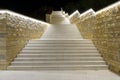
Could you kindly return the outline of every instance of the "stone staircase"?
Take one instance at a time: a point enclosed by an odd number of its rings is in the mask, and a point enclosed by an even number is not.
[[[15,61],[12,62],[11,66],[8,67],[9,70],[86,70],[84,69],[91,70],[96,70],[107,69],[107,66],[103,60],[101,56],[98,52],[96,48],[94,46],[91,41],[87,40],[31,40],[21,52],[15,60]]]
[[[8,68],[8,70],[104,70],[108,68],[108,67],[103,59],[96,48],[92,42],[92,41],[85,39],[83,39],[76,26],[77,25],[69,24],[71,23],[67,24],[66,23],[64,24],[52,24],[49,26],[48,27],[46,31],[40,39],[32,40],[31,39],[28,43],[20,53],[11,64]],[[53,19],[52,21],[54,21]]]
[[[87,70],[91,70],[107,69],[107,65],[106,64],[97,50],[93,44],[92,41],[84,39],[83,40],[80,34],[76,29],[78,29],[73,25],[65,25],[60,27],[60,24],[59,26],[51,25],[46,31],[42,37],[41,38],[41,39],[36,40],[32,40],[28,42],[28,43],[25,47],[20,53],[17,57],[11,64],[8,68],[10,70]],[[69,27],[71,28],[73,29],[69,29]],[[65,28],[64,30],[62,29]],[[67,29],[68,27],[68,31]]]

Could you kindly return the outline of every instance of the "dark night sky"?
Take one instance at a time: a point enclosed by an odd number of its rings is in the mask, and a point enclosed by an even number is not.
[[[109,5],[113,3],[119,1],[117,0],[0,0],[0,9],[8,9],[22,14],[33,17],[39,19],[44,20],[46,12],[47,13],[51,13],[52,10],[60,10],[60,8],[64,8],[62,9],[64,10],[69,13],[69,14],[73,12],[77,9],[81,12],[83,12],[88,9],[91,8],[92,8],[96,11]]]

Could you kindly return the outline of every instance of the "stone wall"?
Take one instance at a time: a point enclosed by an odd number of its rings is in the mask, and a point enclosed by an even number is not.
[[[78,23],[74,23],[78,26],[79,31],[80,29],[81,35],[84,37],[82,38],[91,39],[93,38],[93,33],[94,33],[93,29],[95,25],[94,21],[95,23],[95,12],[91,9],[88,10],[84,12],[84,13],[80,15],[79,19],[80,20],[76,22]]]
[[[2,45],[0,45],[1,49],[0,47],[0,61],[1,65],[3,65],[3,60],[1,60],[1,59],[5,58],[4,64],[6,64],[6,65],[0,68],[1,69],[6,69],[7,65],[9,65],[11,62],[17,55],[27,43],[30,39],[40,38],[40,37],[43,33],[44,32],[46,27],[47,27],[47,23],[45,23],[35,20],[31,18],[26,17],[22,15],[9,11],[4,11],[4,13],[0,14],[0,43],[4,44]],[[4,14],[4,18],[3,16]]]
[[[87,14],[87,12],[86,12],[80,15],[82,16],[79,17],[79,21],[76,21],[79,23],[75,23],[78,27],[81,33],[84,38],[93,40],[93,42],[106,61],[109,66],[109,69],[118,73],[119,75],[120,73],[120,1],[119,1],[117,2],[116,3],[105,8],[100,10],[95,13],[93,12],[95,11],[90,11],[89,13],[89,9]],[[88,14],[91,13],[89,14],[91,15],[86,15]]]
[[[7,36],[6,29],[6,14],[0,13],[0,69],[2,69],[6,68],[6,34]]]
[[[120,1],[116,3],[99,11],[97,12],[96,13],[96,20],[95,24],[96,22],[94,29],[94,37],[93,39],[95,44],[100,52],[103,56],[104,58],[107,62],[111,70],[112,70],[119,73],[120,75]]]
[[[46,22],[50,23],[50,14],[46,14]]]
[[[73,24],[77,23],[78,20],[79,22],[79,18],[80,14],[78,10],[76,10],[76,11],[72,13],[69,17],[70,22]]]

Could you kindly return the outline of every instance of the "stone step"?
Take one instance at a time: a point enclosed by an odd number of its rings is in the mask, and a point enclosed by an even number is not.
[[[84,55],[87,56],[92,55],[90,56],[94,55],[92,56],[97,55],[101,56],[100,55],[102,54],[96,53],[51,53],[53,52],[49,53],[50,52],[46,53],[33,53],[35,52],[31,53],[27,53],[23,52],[23,53],[17,55],[82,55],[80,56]]]
[[[22,49],[25,50],[96,50],[96,47],[41,47],[37,46],[39,47],[27,46],[24,48]]]
[[[60,59],[66,60],[70,60],[68,59],[75,60],[95,60],[102,59],[102,57],[91,57],[93,56],[89,57],[67,57],[63,56],[65,57],[18,57],[15,59],[23,59],[21,58],[26,59],[24,58],[29,59],[43,59],[43,60],[47,59],[48,61],[48,59],[52,60],[56,59],[57,60],[62,60]]]
[[[48,56],[42,55],[44,56],[19,56],[19,58],[26,58],[37,59],[35,58],[39,59],[37,58],[42,59],[83,59],[83,58],[87,59],[88,57],[88,59],[95,58],[93,59],[100,58],[102,57],[98,56]]]
[[[16,61],[11,63],[21,63],[19,64],[24,63],[31,63],[29,64],[33,63],[37,64],[35,63],[51,63],[53,64],[56,63],[54,64],[59,63],[72,63],[70,64],[75,63],[105,63],[103,60],[99,61],[83,61],[79,60],[73,61],[66,60],[68,61],[60,60],[56,60],[52,61],[23,61],[25,62],[21,61]]]
[[[60,30],[59,28],[54,30],[51,29],[52,30],[48,32],[45,32],[46,33],[42,35],[44,35],[47,34],[48,36],[48,33],[51,35],[53,34],[54,35],[53,33],[60,34],[64,34],[65,33],[66,34],[71,33],[69,34],[73,33],[71,34],[75,33],[73,34],[79,34],[80,36],[80,33],[79,32],[75,30],[74,32],[74,30],[70,30],[66,29],[64,30]],[[49,29],[49,30],[50,30],[50,29]]]
[[[41,64],[45,64],[43,63],[48,64],[46,63],[51,64],[73,64],[71,63],[75,64],[77,63],[80,64],[78,63],[83,64],[85,63],[86,65],[87,63],[90,64],[94,64],[98,63],[102,64],[106,63],[102,60],[100,61],[80,61],[82,60],[76,61],[63,61],[59,60],[55,60],[53,61],[23,61],[25,62],[21,61],[16,61],[11,63],[14,64],[23,64],[21,63],[26,64],[24,63],[29,64],[33,64],[31,63],[35,64],[33,63],[38,64],[36,63]]]
[[[106,65],[78,65],[76,66],[72,65],[74,66],[65,65],[67,66],[61,65],[57,66],[33,66],[35,67],[31,66],[10,66],[9,65],[8,70],[104,70],[108,69],[108,66]]]
[[[93,42],[89,41],[79,40],[37,40],[33,41],[33,40],[28,42],[31,44],[32,43],[36,44],[35,43],[39,44],[37,43],[41,44],[45,44],[54,43],[61,44],[59,43],[66,44],[72,44],[70,43],[77,44],[91,44]]]
[[[66,40],[75,39],[79,39],[83,37],[71,37],[73,38],[69,37],[65,36],[67,37],[41,37],[41,39],[45,39],[49,40],[56,39],[56,40],[63,39],[68,39]]]
[[[49,29],[49,31],[47,32],[45,32],[45,34],[49,33],[57,33],[55,34],[60,33],[62,34],[65,33],[72,33],[76,34],[79,33],[80,35],[79,31],[73,30],[75,28],[68,29],[58,28],[58,27],[54,29]],[[61,30],[60,31],[60,29],[61,29]],[[64,33],[62,33],[62,32],[63,32]],[[51,35],[52,34],[50,34],[50,35]]]
[[[100,54],[97,52],[57,52],[57,54],[71,54],[69,55],[74,54]],[[28,52],[22,52],[21,50],[20,54],[56,54],[56,52],[30,52],[26,51]]]
[[[94,47],[94,45],[92,44],[56,44],[58,43],[54,44],[55,43],[51,44],[47,45],[49,44],[29,44],[29,43],[25,46],[31,46],[38,47],[36,46],[47,47]]]
[[[64,36],[45,36],[42,38],[72,38],[70,39],[74,38],[72,39],[77,38],[83,38],[79,36],[73,36],[75,35],[71,36],[66,36],[68,35]]]
[[[54,32],[54,33],[50,32],[50,33],[46,33],[43,35],[43,37],[48,37],[51,36],[52,37],[52,36],[56,36],[56,37],[64,37],[64,36],[67,36],[72,38],[72,37],[81,37],[81,34],[76,33],[76,34],[73,34],[74,32],[70,32],[70,34],[67,33],[66,32],[62,32],[62,33],[61,32]],[[55,34],[56,33],[56,34]],[[50,34],[50,35],[49,35]]]
[[[57,28],[59,27],[53,29],[53,28],[49,29],[49,31],[47,32],[45,32],[45,34],[49,33],[57,33],[55,34],[62,32],[64,32],[60,34],[67,33],[72,33],[76,34],[79,33],[80,35],[79,31],[74,30],[74,28],[69,29]],[[66,28],[67,28],[67,27],[66,26]],[[51,35],[52,34],[50,34],[50,35]]]
[[[46,37],[72,37],[70,38],[75,37],[80,37],[80,34],[76,35],[77,34],[73,35],[75,34],[64,34],[66,35],[58,34],[59,35],[55,34],[51,35],[46,34],[46,35],[43,36]]]
[[[83,54],[20,54],[16,57],[46,57],[44,56],[48,57],[46,56],[52,57],[50,56],[55,57],[64,57],[62,56],[66,57],[65,56],[71,57],[69,56],[76,57],[76,56],[79,57],[77,56],[82,57],[88,57],[86,56],[91,57],[89,56],[96,57],[100,57],[102,55],[96,54],[91,55],[93,54],[85,54],[87,55]]]
[[[45,44],[50,43],[58,43],[56,44],[62,43],[62,44],[66,43],[67,44],[68,43],[69,44],[73,43],[76,44],[74,43],[79,44],[77,43],[82,44],[89,44],[90,43],[91,45],[92,41],[88,40],[30,40],[29,43],[44,43],[42,44],[47,43]]]
[[[76,38],[72,38],[68,37],[64,38],[47,38],[41,37],[41,40],[54,40],[52,39],[57,40],[61,40],[59,39],[64,40],[66,39],[67,40],[77,39],[80,39],[82,37]]]
[[[34,61],[30,62],[31,61],[23,62],[18,61],[16,62],[17,61],[11,63],[13,64],[10,65],[14,66],[16,65],[17,66],[41,66],[45,65],[43,66],[47,65],[45,66],[53,65],[57,66],[62,65],[67,65],[71,66],[76,65],[105,65],[107,64],[103,61],[36,61],[38,62]]]
[[[14,60],[17,61],[102,61],[104,60],[100,57],[96,58],[79,58],[75,59],[77,58],[73,58],[63,59],[55,58],[51,59],[53,58],[47,58],[49,59],[45,58],[44,59],[42,58],[43,59],[39,58],[28,58],[30,57],[26,58],[20,58],[18,57]]]
[[[67,34],[68,31],[74,33],[79,32],[75,30],[74,31],[74,27],[70,29],[69,30],[66,26],[67,29],[64,29],[59,27],[59,29],[57,26],[56,28],[52,29],[54,28],[48,29],[51,31],[45,33],[47,33],[52,32],[50,33],[56,32],[56,33],[62,32],[66,32]],[[61,33],[61,34],[62,34],[63,33]]]
[[[56,52],[62,53],[66,52],[64,53],[68,52],[73,53],[98,53],[98,51],[96,50],[23,50],[20,52],[30,52],[34,53],[39,52],[37,53],[46,52],[51,52],[56,53],[54,52],[58,53]]]
[[[75,36],[79,35],[80,37],[80,33],[72,33],[60,34],[48,34],[46,33],[42,35],[47,36],[61,36],[70,35],[68,36],[72,35],[76,35]],[[51,33],[52,33],[52,32],[51,31]]]

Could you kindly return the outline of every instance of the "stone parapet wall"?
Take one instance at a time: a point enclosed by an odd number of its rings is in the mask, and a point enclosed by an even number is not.
[[[79,23],[75,23],[78,27],[81,33],[84,38],[93,40],[93,42],[106,61],[109,66],[109,70],[110,69],[113,71],[118,72],[116,73],[120,74],[120,1],[118,1],[118,2],[98,11],[95,14],[92,10],[91,12],[93,13],[88,12],[92,15],[87,16],[89,15],[85,14],[86,12],[82,14],[81,14],[79,21],[76,21]]]
[[[6,34],[7,36],[6,29],[6,14],[0,13],[0,69],[2,69],[6,68]]]
[[[112,70],[119,73],[120,75],[120,1],[116,3],[101,10],[97,12],[96,13],[96,18],[93,37],[94,37],[93,40],[98,49],[103,56],[104,58],[107,62],[111,70]]]
[[[4,11],[4,13],[2,12],[0,15],[0,43],[4,44],[2,45],[0,45],[1,49],[0,47],[0,65],[4,66],[2,67],[0,67],[0,69],[6,69],[7,65],[9,65],[14,58],[15,58],[31,38],[32,39],[40,38],[40,37],[43,33],[45,30],[47,26],[47,23],[42,22],[35,20],[31,18],[26,17],[10,11]],[[3,58],[3,54],[5,59],[3,60],[1,60]],[[5,65],[2,64],[6,64],[6,68]],[[3,16],[4,15],[4,18]]]
[[[73,24],[77,23],[77,21],[79,21],[80,14],[78,10],[76,10],[76,11],[72,13],[69,17],[70,22]]]
[[[93,38],[93,33],[94,33],[93,29],[95,25],[95,12],[91,9],[88,10],[82,14],[81,14],[79,18],[80,18],[78,22],[77,20],[77,23],[75,23],[78,27],[79,31],[80,29],[81,35],[84,37],[82,38],[91,39]]]

